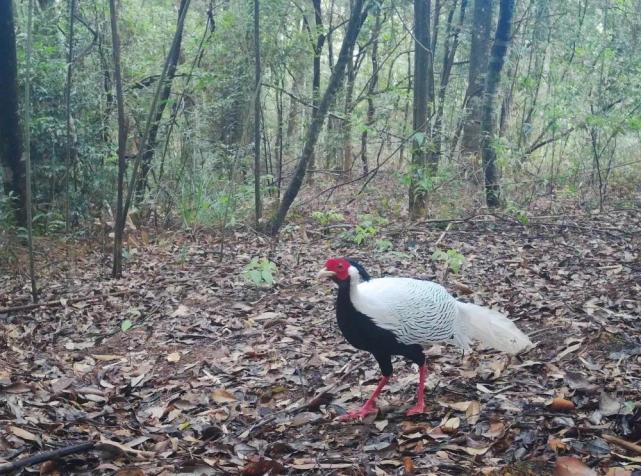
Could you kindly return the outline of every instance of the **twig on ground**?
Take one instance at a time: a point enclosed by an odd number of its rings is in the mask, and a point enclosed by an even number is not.
[[[641,454],[641,445],[636,444],[611,435],[603,434],[602,438],[607,441],[615,444],[628,450]]]
[[[41,307],[60,306],[64,305],[60,300],[65,298],[58,298],[60,299],[43,302],[27,304],[3,308],[0,308],[0,314],[6,314],[19,311],[30,310]],[[87,302],[110,297],[118,297],[127,294],[132,291],[126,290],[113,293],[97,296],[82,297],[67,299],[67,303],[71,304],[79,302]]]
[[[0,474],[6,474],[26,467],[31,466],[72,454],[80,453],[90,451],[96,446],[93,442],[86,442],[60,448],[55,450],[48,451],[23,458],[12,463],[0,464]]]

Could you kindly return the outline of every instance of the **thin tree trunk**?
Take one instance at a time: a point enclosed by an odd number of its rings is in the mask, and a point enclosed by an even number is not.
[[[23,227],[27,225],[26,202],[25,164],[22,158],[22,148],[19,115],[17,76],[17,65],[16,42],[12,1],[0,1],[0,163],[4,169],[2,175],[5,194],[13,199],[15,221],[18,225]]]
[[[326,37],[323,31],[323,26],[321,10],[321,0],[312,0],[314,11],[314,32],[317,36],[313,45],[313,53],[314,51],[313,64],[312,93],[312,106],[314,109],[318,108],[320,90],[321,68],[321,56],[323,47]],[[315,154],[313,151],[308,164],[307,182],[311,184],[314,180]]]
[[[349,178],[351,174],[353,157],[352,134],[352,113],[354,106],[353,99],[355,80],[355,72],[353,55],[354,51],[353,45],[349,53],[346,67],[347,71],[347,78],[345,92],[345,101],[344,108],[345,122],[343,132],[343,149],[342,172],[343,177]]]
[[[25,138],[25,173],[26,205],[27,233],[28,239],[29,265],[32,299],[35,304],[38,300],[38,294],[35,273],[33,242],[32,196],[31,180],[31,159],[30,148],[31,104],[30,99],[31,83],[30,79],[31,69],[32,45],[33,0],[29,0],[28,9],[27,37],[26,54],[26,73],[24,97],[25,103],[25,128],[24,132]]]
[[[65,88],[66,129],[65,167],[65,201],[64,205],[65,219],[65,230],[68,234],[70,230],[70,196],[69,181],[71,162],[72,141],[71,120],[71,92],[73,65],[74,20],[75,8],[75,0],[68,0],[69,6],[68,20],[69,28],[67,63],[67,72]]]
[[[283,110],[284,106],[283,101],[283,96],[284,82],[281,77],[280,84],[280,89],[276,91],[277,126],[276,149],[277,175],[276,179],[277,199],[280,200],[282,177],[284,134],[284,125]]]
[[[510,39],[513,14],[515,0],[500,0],[499,18],[485,82],[483,112],[481,119],[482,149],[482,162],[484,171],[486,202],[488,207],[495,208],[500,205],[498,178],[496,168],[496,152],[494,141],[496,122],[496,97],[501,73],[505,60]]]
[[[261,172],[260,170],[261,130],[261,74],[260,51],[260,29],[259,16],[260,12],[259,5],[259,0],[254,0],[254,42],[255,64],[255,83],[254,106],[254,187],[255,209],[255,225],[258,229],[259,222],[262,214],[261,204],[260,187]]]
[[[304,147],[294,173],[292,181],[285,192],[283,198],[277,211],[271,219],[268,227],[271,234],[276,235],[282,226],[288,212],[302,185],[307,167],[317,141],[322,125],[335,95],[344,77],[349,54],[356,41],[367,11],[363,12],[363,6],[366,0],[356,0],[351,13],[345,36],[342,43],[339,55],[327,87],[317,109],[312,110],[312,119],[307,131]]]
[[[109,0],[112,43],[112,52],[114,67],[114,79],[116,90],[116,100],[118,116],[118,171],[116,215],[114,234],[114,249],[112,275],[113,279],[122,277],[122,245],[124,229],[125,215],[123,206],[124,184],[124,180],[126,169],[125,154],[126,150],[127,128],[125,118],[120,56],[120,42],[116,6],[116,0]]]
[[[430,12],[429,0],[414,0],[414,40],[415,45],[414,62],[413,116],[413,127],[414,133],[410,176],[409,199],[409,210],[411,218],[416,219],[425,215],[427,203],[425,190],[420,186],[420,182],[426,172],[426,152],[428,144],[428,67],[430,52],[429,16]]]
[[[123,219],[121,222],[116,224],[120,229],[119,233],[124,233],[125,220],[132,201],[137,182],[139,168],[143,158],[144,153],[147,149],[154,120],[157,116],[158,108],[158,104],[161,97],[161,93],[164,88],[166,77],[174,52],[178,47],[181,37],[186,15],[190,4],[190,0],[180,0],[183,7],[180,11],[177,28],[171,47],[160,74],[157,88],[154,95],[146,121],[145,127],[138,153],[134,162],[133,167],[128,185],[122,213]]]
[[[153,122],[149,131],[148,139],[140,144],[144,149],[141,166],[141,174],[136,186],[136,200],[138,203],[142,201],[147,187],[147,179],[151,168],[157,142],[157,137],[162,117],[171,92],[173,80],[174,79],[180,55],[184,24],[184,19],[191,0],[181,0],[178,13],[177,25],[171,52],[165,78],[160,80],[162,85],[162,90]]]
[[[442,128],[446,93],[459,42],[459,35],[461,30],[465,15],[467,0],[461,1],[458,23],[455,27],[452,27],[453,18],[457,4],[457,0],[455,0],[452,5],[448,14],[444,45],[443,50],[443,56],[440,81],[437,98],[437,104],[432,133],[433,137],[433,146],[430,152],[431,156],[428,162],[438,164],[440,160],[442,152],[443,133]]]
[[[407,92],[403,115],[402,130],[403,141],[400,146],[399,153],[399,167],[403,165],[404,161],[405,148],[406,140],[405,141],[407,125],[409,117],[409,110],[411,99],[410,101],[409,92],[413,90],[412,75],[412,70],[411,51],[407,51]]]
[[[484,98],[483,93],[485,82],[485,74],[488,69],[488,63],[491,41],[491,36],[493,0],[475,0],[472,21],[472,29],[468,78],[468,84],[465,101],[466,115],[464,119],[461,143],[461,151],[463,156],[479,156],[481,152],[481,141],[480,126],[483,102]]]
[[[372,50],[371,54],[372,74],[369,82],[367,94],[367,106],[366,124],[361,136],[361,158],[363,170],[363,174],[367,175],[369,171],[368,154],[368,128],[372,127],[375,121],[375,109],[373,97],[377,90],[379,73],[378,50],[379,36],[381,25],[381,18],[380,9],[377,8],[374,27],[372,31]]]

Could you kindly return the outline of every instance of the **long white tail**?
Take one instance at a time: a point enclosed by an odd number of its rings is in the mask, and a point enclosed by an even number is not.
[[[455,338],[455,342],[466,350],[468,348],[471,340],[477,340],[482,344],[510,354],[517,354],[529,348],[533,345],[529,338],[507,317],[493,310],[469,303],[457,302],[458,313]]]

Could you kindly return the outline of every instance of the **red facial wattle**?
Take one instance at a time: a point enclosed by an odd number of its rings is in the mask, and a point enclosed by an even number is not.
[[[328,260],[325,265],[325,269],[334,273],[337,280],[343,281],[349,278],[349,274],[348,270],[350,265],[349,261],[341,258],[334,258]]]

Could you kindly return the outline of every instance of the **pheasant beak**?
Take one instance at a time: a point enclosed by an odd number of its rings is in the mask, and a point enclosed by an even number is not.
[[[322,268],[318,273],[317,275],[317,279],[321,279],[326,278],[324,279],[334,278],[336,274],[335,272],[327,270],[326,268]]]

